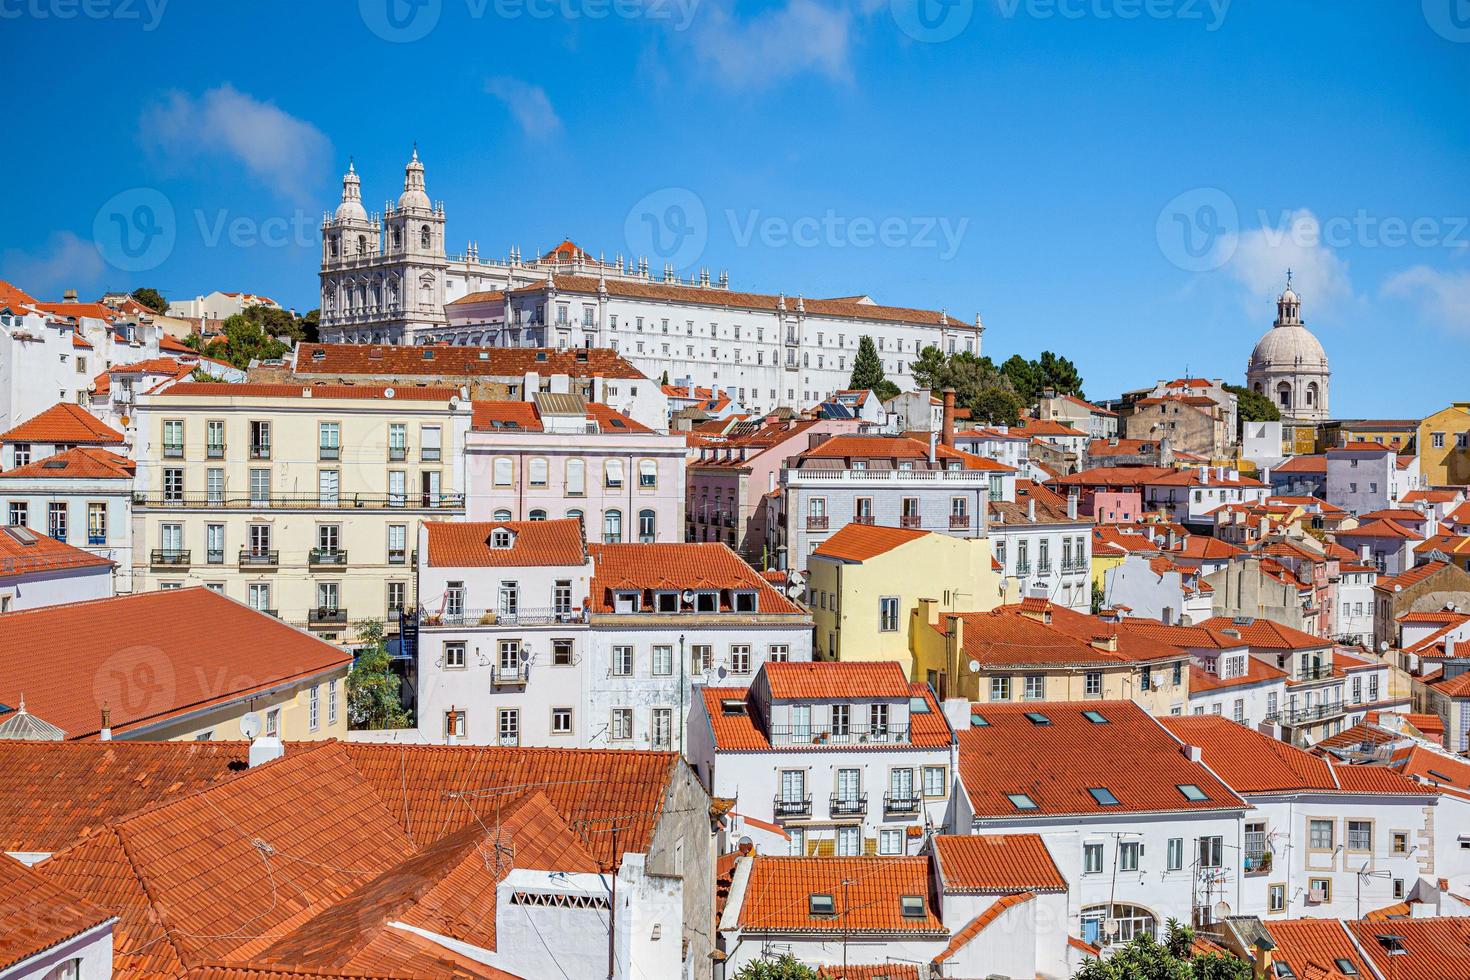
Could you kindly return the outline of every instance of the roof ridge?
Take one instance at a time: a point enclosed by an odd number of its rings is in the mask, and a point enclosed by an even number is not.
[[[156,922],[162,934],[161,939],[167,942],[174,951],[179,963],[187,969],[191,966],[190,960],[185,954],[184,946],[175,938],[172,929],[150,886],[132,853],[121,831],[121,822],[107,827],[117,842],[120,851],[144,895],[147,905],[146,916]],[[114,959],[121,955],[135,955],[143,949],[159,941],[153,940],[140,947],[130,950],[119,950],[115,948],[113,952]]]

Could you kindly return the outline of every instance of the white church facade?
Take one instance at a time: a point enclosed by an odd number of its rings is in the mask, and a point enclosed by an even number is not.
[[[424,169],[415,152],[406,168],[403,194],[380,213],[369,214],[362,204],[360,179],[352,166],[344,177],[341,204],[322,221],[321,333],[324,342],[615,349],[648,377],[725,390],[755,412],[809,405],[847,387],[860,338],[872,336],[887,376],[901,387],[911,387],[910,366],[925,346],[979,355],[984,328],[977,314],[970,323],[941,311],[884,306],[865,296],[825,298],[732,291],[727,273],[712,281],[707,269],[687,280],[666,265],[661,278],[651,274],[648,260],[597,259],[569,241],[528,262],[514,248],[505,259],[481,260],[476,244],[452,260],[445,251],[445,207],[427,196]]]
[[[1278,408],[1284,421],[1290,423],[1318,423],[1329,419],[1329,388],[1330,372],[1324,347],[1306,327],[1301,315],[1301,300],[1291,285],[1289,271],[1287,285],[1277,300],[1277,320],[1254,348],[1247,367],[1247,385],[1252,391],[1266,395]]]

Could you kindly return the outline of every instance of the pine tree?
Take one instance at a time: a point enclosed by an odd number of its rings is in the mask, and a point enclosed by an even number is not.
[[[863,335],[860,340],[858,351],[853,366],[849,386],[852,390],[877,390],[885,384],[884,370],[871,336]]]

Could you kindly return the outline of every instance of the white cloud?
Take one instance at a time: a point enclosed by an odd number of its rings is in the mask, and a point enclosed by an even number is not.
[[[559,133],[562,128],[562,122],[545,90],[541,87],[507,76],[497,76],[485,80],[485,91],[503,103],[526,135],[535,138],[546,138]]]
[[[145,109],[140,125],[144,145],[166,161],[181,161],[219,153],[233,157],[255,177],[282,195],[294,198],[308,198],[317,175],[323,173],[332,153],[329,139],[312,124],[288,114],[272,103],[260,101],[226,84],[193,97],[181,92],[170,93],[164,100]]]
[[[42,252],[34,255],[8,248],[0,259],[1,277],[42,301],[59,299],[62,289],[96,286],[102,279],[107,267],[94,244],[70,232],[61,232],[51,236]]]
[[[1241,232],[1228,270],[1249,291],[1248,304],[1253,311],[1268,308],[1284,286],[1287,269],[1292,271],[1294,289],[1303,297],[1303,317],[1337,309],[1354,298],[1346,263],[1322,241],[1320,220],[1309,209],[1300,209],[1283,213],[1273,220],[1263,220],[1260,227]]]
[[[735,15],[733,3],[705,2],[700,16],[687,34],[695,54],[722,83],[734,88],[761,89],[808,72],[843,82],[852,80],[850,58],[856,15],[870,12],[870,4],[832,6],[812,0],[785,0],[784,5],[741,20]]]
[[[1386,297],[1406,299],[1418,309],[1419,316],[1447,331],[1459,333],[1470,333],[1470,271],[1445,272],[1421,265],[1410,268],[1391,277],[1384,284],[1382,292]]]

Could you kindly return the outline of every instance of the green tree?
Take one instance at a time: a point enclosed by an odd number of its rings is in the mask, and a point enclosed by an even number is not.
[[[359,630],[365,647],[356,657],[347,679],[347,704],[350,727],[357,730],[395,729],[409,727],[410,721],[400,702],[401,679],[392,671],[382,622],[369,621],[360,625]]]
[[[317,343],[319,338],[320,309],[314,309],[307,312],[300,322],[302,331],[302,341],[309,343]]]
[[[1105,600],[1105,594],[1102,585],[1094,579],[1091,589],[1091,611],[1093,615],[1099,614],[1102,610],[1103,604]]]
[[[1041,388],[1053,388],[1059,393],[1083,397],[1082,379],[1078,370],[1073,362],[1066,358],[1049,351],[1042,351],[1036,370],[1041,383]]]
[[[1018,395],[1007,386],[995,385],[983,390],[966,405],[970,410],[972,421],[990,425],[1014,425],[1018,424],[1024,404]]]
[[[938,390],[952,384],[950,377],[950,361],[937,346],[929,345],[922,350],[918,359],[910,363],[909,368],[917,389]]]
[[[276,339],[265,331],[260,322],[245,314],[234,314],[224,321],[222,330],[225,342],[224,359],[237,368],[248,368],[252,360],[263,360],[282,357],[289,349],[289,345]]]
[[[165,314],[169,305],[167,300],[161,292],[151,287],[139,287],[130,294],[132,299],[156,313]]]
[[[1000,372],[1008,381],[1014,391],[1027,406],[1034,403],[1042,386],[1039,368],[1035,362],[1028,360],[1016,353],[1006,360],[1000,367]]]
[[[1168,923],[1165,941],[1161,944],[1145,934],[1141,934],[1108,959],[1089,960],[1074,976],[1072,980],[1251,980],[1253,973],[1251,965],[1242,960],[1227,955],[1211,954],[1192,955],[1193,930],[1171,919]]]
[[[211,373],[205,368],[201,366],[196,368],[190,375],[190,380],[194,382],[209,383],[225,383],[223,379]]]
[[[784,954],[775,960],[754,960],[749,962],[736,973],[735,980],[818,980],[819,975],[816,970],[802,963],[789,954]]]
[[[1238,425],[1245,422],[1272,421],[1279,421],[1281,417],[1278,406],[1265,394],[1253,391],[1245,386],[1226,384],[1223,389],[1237,395],[1237,409]]]
[[[849,388],[856,390],[877,390],[886,381],[881,360],[878,355],[874,342],[870,336],[865,335],[861,337],[850,378]]]

